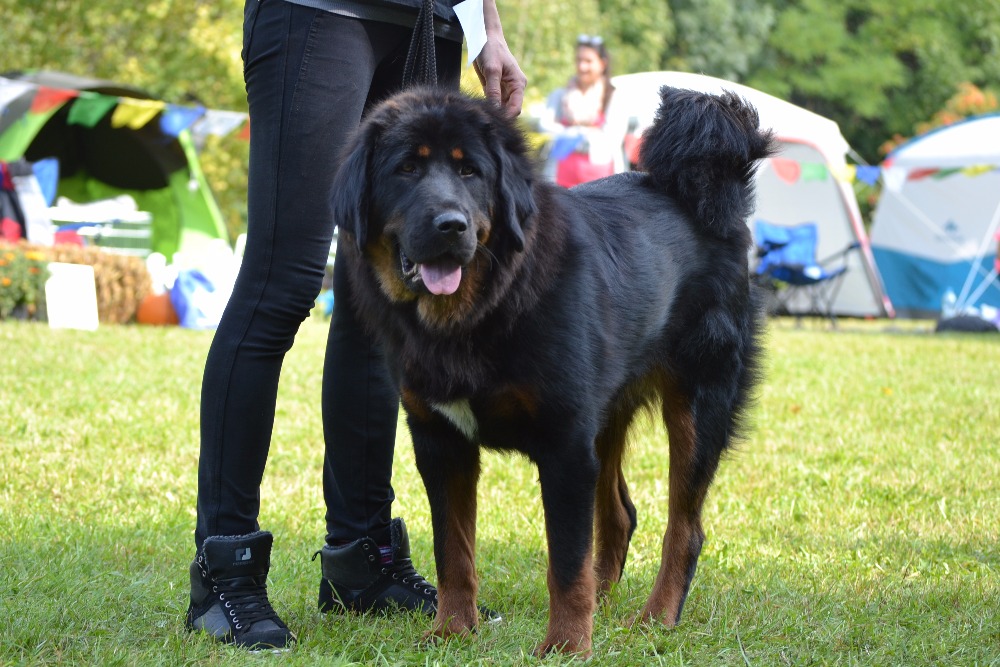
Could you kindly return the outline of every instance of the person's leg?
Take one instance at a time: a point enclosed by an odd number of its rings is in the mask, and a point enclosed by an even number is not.
[[[327,509],[327,543],[333,545],[366,536],[387,535],[394,496],[390,481],[394,449],[399,398],[389,376],[381,349],[359,322],[351,304],[350,286],[345,269],[335,262],[333,286],[335,297],[325,360],[323,386],[323,413],[326,448],[324,466],[324,492]],[[412,31],[394,26],[371,24],[366,27],[381,44],[395,42],[395,48],[386,53],[375,74],[366,109],[402,88],[402,71]],[[439,83],[458,88],[461,44],[439,39],[436,44],[439,67]]]
[[[252,128],[248,190],[248,239],[240,273],[206,361],[202,392],[197,529],[195,535],[198,557],[192,567],[192,601],[187,624],[230,642],[281,645],[294,639],[267,602],[265,587],[272,536],[258,529],[259,489],[269,449],[281,363],[302,321],[308,316],[321,285],[333,232],[329,186],[345,136],[358,124],[374,61],[365,57],[367,42],[352,33],[338,34],[335,27],[356,22],[286,2],[249,0],[245,11],[244,42],[245,77]],[[242,600],[242,624],[223,615],[219,590]],[[335,51],[349,54],[350,67],[344,67],[327,55]]]
[[[435,589],[415,571],[409,559],[408,539],[403,521],[390,518],[394,496],[391,479],[399,399],[388,373],[382,351],[356,318],[351,302],[351,290],[345,268],[337,261],[334,270],[334,307],[325,360],[323,388],[323,408],[326,448],[324,466],[324,493],[327,509],[327,545],[322,552],[323,577],[319,603],[322,610],[332,610],[337,602],[354,611],[398,607],[433,611]],[[412,31],[394,26],[366,24],[378,44],[395,44],[382,60],[373,79],[366,109],[401,89],[403,69]],[[440,39],[436,41],[439,84],[457,89],[460,75],[461,44]],[[395,585],[394,581],[406,582],[405,586]]]

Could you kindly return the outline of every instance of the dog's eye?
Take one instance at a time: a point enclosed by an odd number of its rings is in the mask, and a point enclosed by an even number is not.
[[[460,166],[459,171],[460,176],[466,177],[475,175],[477,173],[475,168],[469,164],[464,164]]]
[[[412,174],[416,173],[417,169],[416,163],[411,161],[406,161],[401,163],[399,167],[399,172],[405,174]]]

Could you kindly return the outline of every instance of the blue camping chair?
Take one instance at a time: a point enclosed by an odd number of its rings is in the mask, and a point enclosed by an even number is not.
[[[816,259],[818,237],[817,224],[809,222],[793,226],[781,226],[758,219],[755,224],[755,241],[757,246],[758,262],[755,272],[758,283],[764,286],[772,295],[771,312],[778,315],[810,315],[828,318],[835,327],[836,321],[833,306],[847,270],[846,253],[861,246],[856,241],[830,257],[820,260]],[[807,311],[802,312],[800,294],[808,305]]]

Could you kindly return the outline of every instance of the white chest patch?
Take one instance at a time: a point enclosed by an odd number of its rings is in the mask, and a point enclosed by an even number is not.
[[[431,408],[447,419],[464,435],[472,442],[476,442],[478,434],[478,423],[467,398],[446,403],[432,403]]]

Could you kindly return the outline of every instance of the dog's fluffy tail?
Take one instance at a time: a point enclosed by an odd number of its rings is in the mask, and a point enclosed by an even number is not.
[[[757,161],[774,153],[775,147],[771,132],[760,132],[758,114],[752,106],[731,91],[718,96],[665,86],[660,90],[661,104],[653,124],[644,134],[639,159],[641,167],[711,233],[724,238],[743,232],[754,207],[754,173]]]

